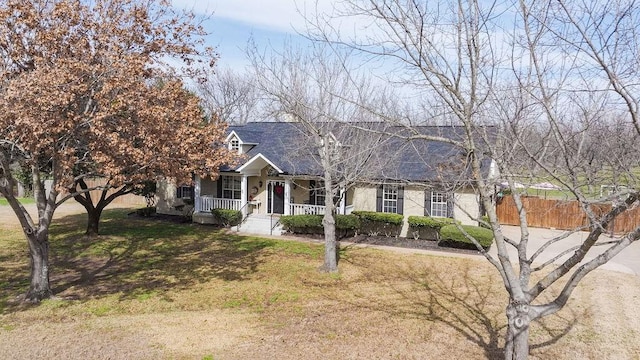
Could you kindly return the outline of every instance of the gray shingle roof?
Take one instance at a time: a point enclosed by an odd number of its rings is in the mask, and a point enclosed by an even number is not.
[[[379,176],[372,180],[391,180],[419,182],[447,181],[449,177],[456,177],[469,172],[464,170],[466,157],[462,150],[446,143],[422,140],[408,141],[399,137],[388,136],[379,144],[374,154],[378,163],[382,163]],[[229,126],[228,132],[234,131],[243,142],[256,144],[246,154],[248,160],[258,154],[262,154],[287,174],[316,176],[323,174],[317,160],[317,156],[311,156],[309,150],[303,151],[301,144],[308,144],[314,140],[307,136],[301,124],[289,122],[253,122],[240,126]],[[438,135],[450,139],[461,140],[465,137],[464,128],[448,126],[416,126],[411,128],[421,134]],[[407,135],[407,130],[399,127],[386,127],[384,132],[401,135]],[[488,174],[490,159],[484,158],[482,164],[485,176]],[[235,168],[241,167],[242,163]]]
[[[288,174],[311,175],[319,175],[321,170],[314,159],[308,156],[292,158],[291,154],[295,149],[296,145],[305,140],[305,134],[298,123],[275,122],[255,122],[240,126],[229,126],[228,132],[234,131],[243,142],[255,144],[246,154],[246,160],[253,158],[256,154],[261,154],[271,161],[280,169]],[[242,163],[235,168],[242,166]]]

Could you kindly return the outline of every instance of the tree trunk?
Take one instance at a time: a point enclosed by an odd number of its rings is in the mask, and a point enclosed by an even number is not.
[[[49,298],[52,294],[49,281],[49,249],[48,230],[41,230],[33,234],[26,234],[29,243],[31,267],[30,278],[30,286],[26,296],[26,301],[37,302]]]
[[[529,352],[529,327],[531,319],[529,312],[529,304],[522,304],[512,303],[507,308],[506,312],[508,320],[508,324],[505,347],[505,360],[524,360],[528,358]]]
[[[338,248],[336,239],[335,218],[335,205],[333,200],[335,196],[334,183],[334,177],[332,171],[332,162],[331,158],[334,153],[334,148],[335,144],[332,140],[329,135],[325,135],[322,140],[321,161],[324,171],[325,209],[325,213],[322,221],[324,230],[325,244],[325,252],[323,270],[330,273],[338,272]]]
[[[325,241],[325,252],[323,270],[327,272],[338,272],[338,258],[337,254],[338,252],[338,247],[336,239],[335,224],[335,220],[332,211],[326,210],[322,223],[323,222]]]
[[[70,193],[76,193],[78,185],[83,192],[79,192],[74,195],[73,198],[84,207],[87,213],[87,226],[85,234],[88,236],[97,236],[99,232],[99,223],[102,212],[115,198],[133,192],[134,188],[128,185],[124,185],[116,191],[108,195],[109,190],[113,188],[109,187],[102,190],[97,202],[94,206],[93,201],[89,188],[84,179],[78,179],[69,190]]]
[[[97,236],[99,232],[99,223],[101,215],[103,208],[101,207],[85,207],[87,214],[87,226],[85,234],[88,236]]]

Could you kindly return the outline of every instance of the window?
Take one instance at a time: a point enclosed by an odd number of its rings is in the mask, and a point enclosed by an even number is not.
[[[222,198],[229,199],[241,199],[241,178],[236,176],[221,176],[222,186]]]
[[[431,194],[431,209],[430,213],[432,217],[448,217],[447,193],[433,192]]]
[[[229,146],[231,150],[236,150],[234,151],[240,152],[240,143],[238,139],[236,138],[232,138],[230,141],[230,146]]]
[[[324,182],[319,180],[316,184],[313,194],[314,198],[313,200],[313,204],[318,205],[324,206],[325,204],[325,193]]]
[[[323,180],[309,180],[309,191],[310,189],[309,198],[309,204],[313,205],[326,206],[326,195],[325,184]],[[337,206],[341,202],[342,196],[342,191],[335,191],[335,195],[333,198],[333,204]]]
[[[180,199],[189,198],[193,198],[194,191],[194,187],[192,186],[183,185],[176,188],[176,198]]]
[[[395,184],[385,184],[377,187],[376,202],[376,211],[379,212],[403,214],[404,206],[404,189],[402,186]]]
[[[382,212],[389,213],[398,213],[398,186],[384,184],[382,190]]]

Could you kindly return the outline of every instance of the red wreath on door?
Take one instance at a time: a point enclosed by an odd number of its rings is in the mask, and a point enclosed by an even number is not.
[[[282,195],[284,191],[284,187],[280,185],[276,185],[274,189],[275,193],[278,195]]]

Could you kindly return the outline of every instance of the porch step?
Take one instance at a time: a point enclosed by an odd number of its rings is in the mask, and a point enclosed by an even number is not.
[[[230,229],[241,232],[246,233],[268,235],[281,235],[284,231],[280,223],[276,224],[280,218],[275,216],[274,215],[273,219],[269,216],[249,215],[245,220],[239,227],[235,226]],[[272,224],[275,225],[272,231]]]

